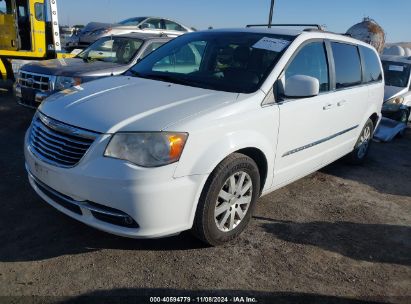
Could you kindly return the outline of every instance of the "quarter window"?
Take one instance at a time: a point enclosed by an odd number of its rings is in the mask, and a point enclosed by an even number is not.
[[[331,43],[334,59],[335,64],[336,82],[336,88],[339,89],[350,87],[361,84],[362,75],[361,64],[359,54],[356,46],[342,43],[333,42]]]
[[[285,80],[295,75],[304,75],[313,77],[318,79],[320,84],[320,92],[329,91],[329,72],[325,50],[323,42],[312,42],[302,48],[294,58],[286,69],[285,74]]]
[[[363,57],[364,63],[363,61],[364,75],[364,83],[368,83],[380,81],[382,80],[382,73],[380,65],[380,61],[376,54],[370,49],[366,47],[361,46],[360,49]]]

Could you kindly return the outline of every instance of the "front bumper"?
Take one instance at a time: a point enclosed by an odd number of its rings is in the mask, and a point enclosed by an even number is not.
[[[17,82],[14,86],[14,93],[17,98],[18,103],[23,106],[35,109],[36,108],[40,105],[42,101],[43,101],[54,93],[49,91],[46,92],[30,88],[22,88]]]
[[[177,164],[154,168],[142,168],[124,161],[104,157],[103,153],[110,137],[109,135],[102,135],[95,141],[78,165],[72,168],[59,168],[43,162],[33,154],[27,144],[27,135],[26,133],[25,150],[26,167],[29,175],[30,184],[40,197],[55,208],[69,216],[97,229],[121,236],[135,238],[153,238],[174,235],[191,228],[197,203],[203,186],[206,180],[207,175],[196,175],[179,178],[173,177]],[[137,224],[133,227],[127,227],[113,223],[95,216],[89,206],[105,211],[111,211],[119,216],[129,217]],[[76,204],[81,211],[75,210],[61,204],[48,190],[51,190]],[[37,184],[46,186],[46,190]]]

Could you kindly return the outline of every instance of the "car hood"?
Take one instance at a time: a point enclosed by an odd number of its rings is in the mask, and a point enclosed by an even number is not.
[[[408,90],[406,87],[405,87],[385,86],[384,91],[384,101],[386,101],[390,99],[401,95],[409,91]]]
[[[127,70],[127,66],[121,65],[114,63],[99,61],[92,61],[86,62],[79,58],[71,58],[69,59],[57,59],[42,61],[35,62],[24,65],[21,70],[23,71],[47,75],[62,76],[80,76],[83,74],[89,75],[101,70],[108,70],[113,69],[124,68],[124,71]]]
[[[44,101],[39,108],[42,113],[62,122],[93,131],[104,133],[114,133],[120,131],[160,131],[166,129],[166,127],[183,119],[209,109],[236,101],[238,94],[204,89],[140,78],[123,76],[116,76],[87,83],[79,87],[71,88],[53,95]]]
[[[115,26],[115,24],[107,23],[93,22],[89,22],[81,31],[81,33],[84,33],[100,29],[112,28],[111,27]]]

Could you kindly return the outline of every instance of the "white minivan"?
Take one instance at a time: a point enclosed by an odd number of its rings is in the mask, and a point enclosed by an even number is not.
[[[122,76],[98,80],[57,93],[42,103],[34,117],[25,139],[25,159],[30,183],[39,196],[52,206],[71,217],[98,229],[121,236],[136,238],[152,238],[174,235],[190,229],[203,241],[212,245],[222,244],[236,237],[249,223],[258,198],[313,172],[346,155],[353,163],[361,163],[367,155],[374,131],[380,120],[384,91],[382,67],[377,53],[371,46],[349,37],[313,29],[301,30],[256,28],[212,30],[185,34],[164,45],[146,57]]]

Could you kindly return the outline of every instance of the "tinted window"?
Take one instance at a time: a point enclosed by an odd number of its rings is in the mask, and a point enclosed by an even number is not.
[[[292,76],[297,75],[304,75],[313,77],[318,79],[320,84],[320,92],[329,91],[329,77],[328,66],[325,51],[324,44],[321,42],[313,42],[303,47],[298,53],[291,63],[287,68],[285,72],[285,76],[286,80]]]
[[[380,66],[380,61],[375,52],[368,48],[360,46],[362,47],[360,47],[364,62],[363,61],[364,75],[364,83],[368,83],[382,80],[382,74]]]
[[[356,46],[342,43],[337,43],[333,42],[332,44],[331,42],[335,65],[336,79],[336,88],[338,89],[345,88],[357,85],[361,83],[361,66],[359,54]]]

